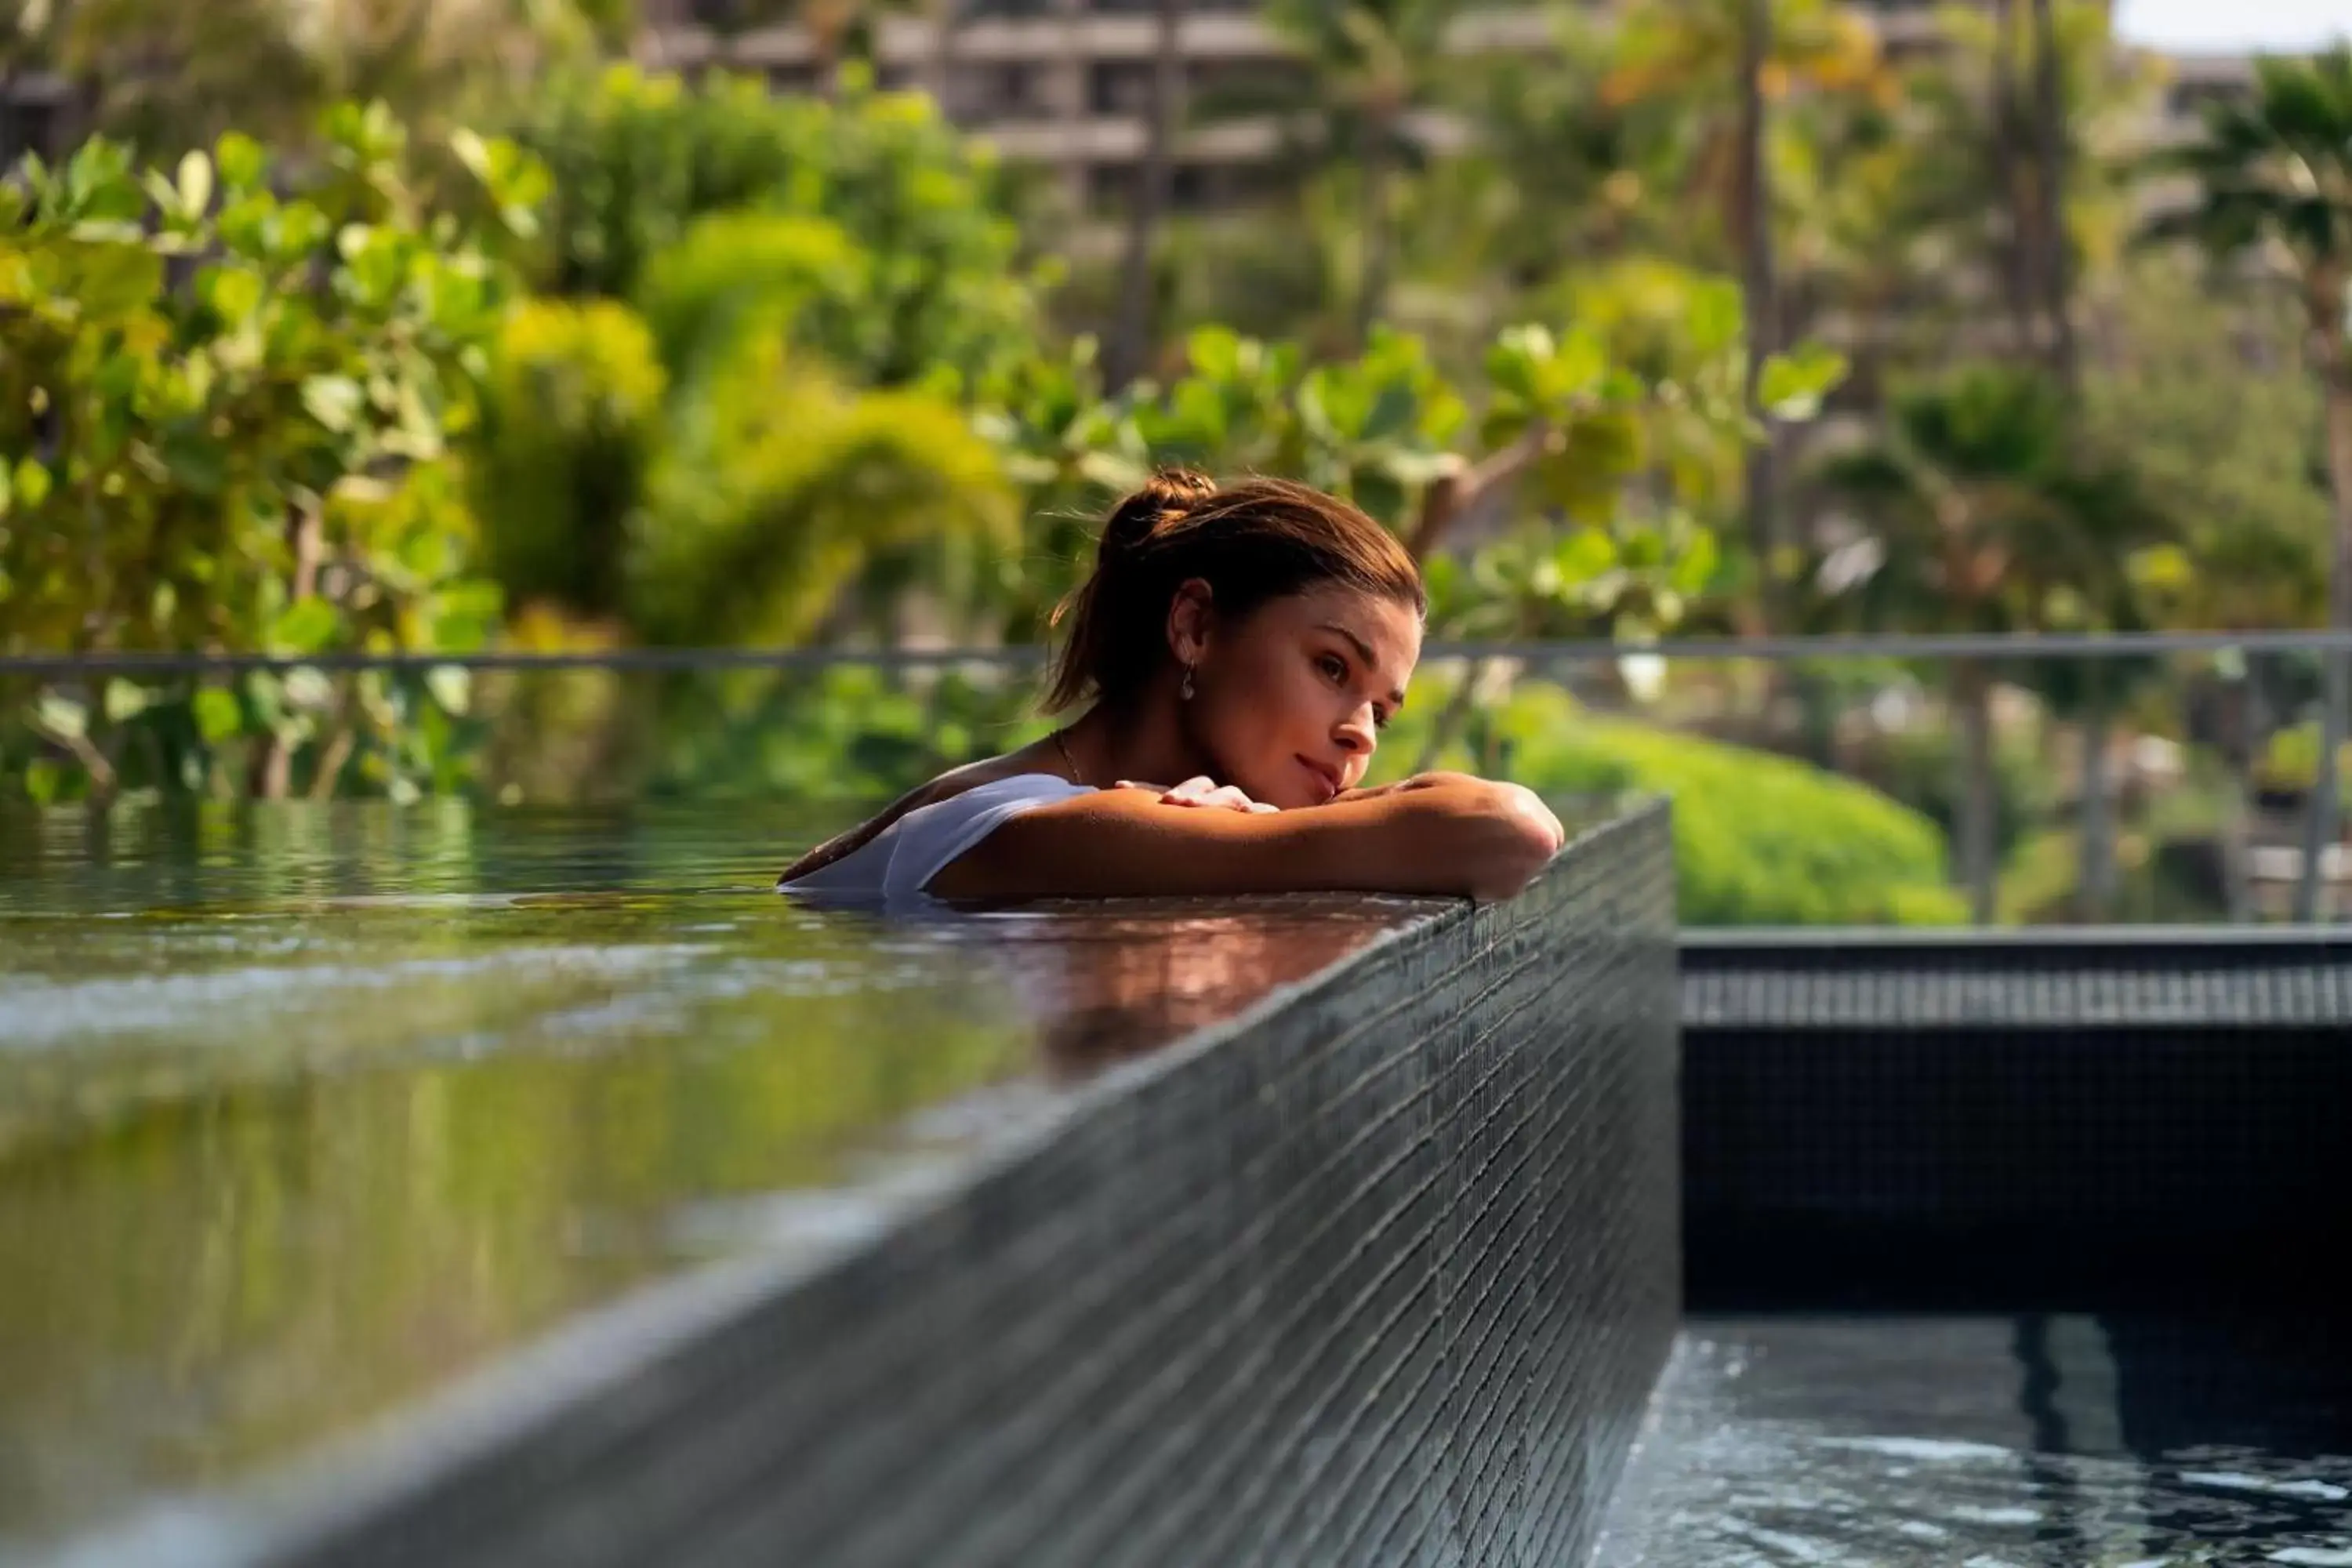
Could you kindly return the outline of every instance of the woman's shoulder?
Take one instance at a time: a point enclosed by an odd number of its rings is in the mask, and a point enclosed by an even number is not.
[[[856,852],[905,817],[988,787],[992,798],[1010,788],[1014,795],[1025,793],[1028,781],[1034,781],[1035,793],[1042,795],[1066,792],[1075,788],[1057,773],[1045,770],[1034,746],[964,764],[916,787],[866,821],[811,849],[784,870],[780,879],[786,882],[805,878]]]
[[[999,784],[1016,779],[1066,782],[1059,772],[1049,768],[1034,754],[1034,748],[1024,748],[1020,751],[964,764],[941,774],[916,789],[891,809],[898,815],[950,800],[982,786]]]

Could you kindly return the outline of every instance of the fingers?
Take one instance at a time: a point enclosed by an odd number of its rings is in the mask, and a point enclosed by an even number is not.
[[[1204,774],[1188,780],[1163,794],[1160,800],[1171,804],[1255,813],[1271,812],[1277,809],[1270,805],[1254,801],[1243,791],[1234,785],[1220,785]]]

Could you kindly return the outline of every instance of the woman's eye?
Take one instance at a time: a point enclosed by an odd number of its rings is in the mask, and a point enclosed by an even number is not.
[[[1383,731],[1390,726],[1391,716],[1388,712],[1375,709],[1373,718],[1373,724],[1376,731]]]
[[[1326,654],[1318,660],[1318,667],[1330,679],[1337,682],[1346,679],[1347,668],[1345,661],[1335,655]]]

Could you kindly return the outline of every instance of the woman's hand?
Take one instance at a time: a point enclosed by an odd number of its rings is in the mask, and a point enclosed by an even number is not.
[[[1271,804],[1256,802],[1234,785],[1220,785],[1205,775],[1197,776],[1171,788],[1130,781],[1118,781],[1117,788],[1156,792],[1156,798],[1163,804],[1227,809],[1248,813],[1272,813],[1280,809]]]

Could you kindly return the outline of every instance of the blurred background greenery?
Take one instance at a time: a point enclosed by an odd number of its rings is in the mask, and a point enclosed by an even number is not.
[[[1390,773],[1453,761],[1559,790],[1668,789],[1678,798],[1685,917],[1706,922],[2243,918],[2269,911],[2298,812],[2337,793],[2317,658],[1656,659],[1680,636],[2288,629],[2345,624],[2352,518],[2352,55],[2216,68],[2123,46],[2095,0],[1997,0],[1937,8],[1805,0],[1626,0],[1609,5],[1339,0],[0,0],[0,657],[269,654],[267,669],[0,668],[0,801],[466,794],[509,804],[659,795],[869,801],[1037,732],[1023,660],[645,670],[352,665],[352,655],[601,654],[710,647],[862,651],[1029,648],[1088,560],[1092,519],[1157,462],[1286,473],[1351,496],[1405,537],[1432,580],[1433,640],[1613,639],[1624,657],[1532,664],[1500,652],[1433,663],[1381,759]]]

